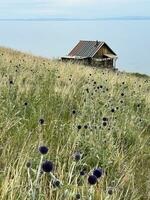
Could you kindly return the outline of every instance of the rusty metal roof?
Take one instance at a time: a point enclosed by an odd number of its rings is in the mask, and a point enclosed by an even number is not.
[[[69,56],[73,56],[88,57],[93,57],[95,54],[101,47],[104,43],[105,42],[97,41],[80,41],[73,49],[68,55]]]
[[[73,57],[79,57],[83,58],[83,57],[85,58],[90,57],[94,57],[94,56],[101,47],[105,44],[115,56],[117,56],[113,51],[105,42],[99,41],[89,41],[81,40],[72,50],[68,55],[68,56]]]

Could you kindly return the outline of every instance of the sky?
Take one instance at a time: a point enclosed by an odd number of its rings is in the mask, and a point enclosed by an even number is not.
[[[0,0],[0,19],[16,19],[26,18],[24,19],[33,18],[100,18],[111,17],[134,16],[150,16],[150,0]]]

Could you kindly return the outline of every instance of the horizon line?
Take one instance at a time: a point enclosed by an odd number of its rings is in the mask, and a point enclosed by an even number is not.
[[[76,17],[72,18],[58,17],[53,17],[37,18],[0,18],[0,21],[98,21],[107,20],[105,21],[110,20],[150,20],[150,16],[121,16],[119,17],[104,17],[88,18],[74,18]]]

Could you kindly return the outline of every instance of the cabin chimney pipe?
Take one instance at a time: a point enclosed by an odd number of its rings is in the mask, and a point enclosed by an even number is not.
[[[97,39],[96,41],[96,46],[100,45],[99,44],[99,41]]]

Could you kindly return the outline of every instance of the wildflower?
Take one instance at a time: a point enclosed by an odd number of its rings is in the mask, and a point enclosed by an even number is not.
[[[84,176],[86,172],[87,171],[84,170],[80,171],[80,176]]]
[[[87,129],[88,127],[88,125],[84,125],[84,128]]]
[[[113,194],[113,190],[111,189],[112,188],[108,189],[108,194],[111,195]]]
[[[24,105],[27,106],[28,104],[29,103],[25,102]]]
[[[43,154],[47,154],[48,150],[49,149],[45,146],[40,146],[39,149],[40,153]]]
[[[103,116],[103,121],[108,121],[108,118],[104,117]]]
[[[26,164],[26,167],[29,168],[31,167],[31,162],[28,161]]]
[[[80,125],[77,126],[78,130],[79,130],[83,127]]]
[[[76,111],[74,110],[73,109],[72,114],[76,114]]]
[[[76,195],[76,200],[80,199],[80,194],[78,192]]]
[[[40,117],[39,122],[42,126],[44,124],[44,120],[45,119],[41,118]]]
[[[94,169],[93,174],[94,175],[98,178],[100,178],[102,176],[103,172],[104,171],[100,168],[96,168],[98,169]]]
[[[13,82],[11,79],[9,82],[12,86]]]
[[[97,182],[97,177],[94,175],[90,175],[88,178],[88,183],[91,185],[95,185]]]
[[[106,126],[107,124],[108,123],[104,121],[103,124],[103,126]]]
[[[80,152],[76,152],[74,155],[75,160],[78,161],[81,159],[81,155]]]
[[[111,112],[115,112],[115,109],[113,108],[112,107]]]
[[[53,163],[51,161],[47,161],[47,160],[41,164],[43,165],[41,166],[43,171],[49,173],[47,172],[51,172],[53,169]]]

